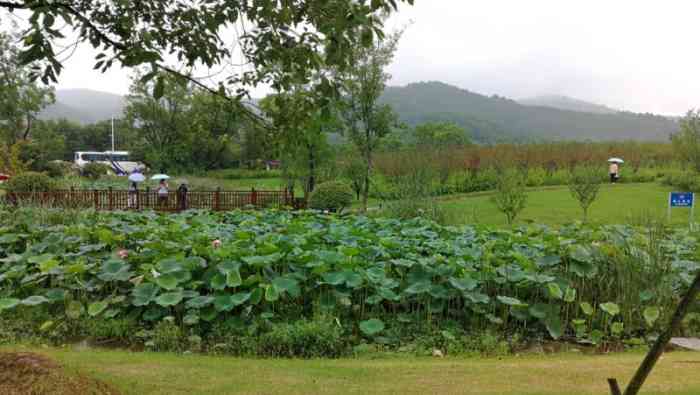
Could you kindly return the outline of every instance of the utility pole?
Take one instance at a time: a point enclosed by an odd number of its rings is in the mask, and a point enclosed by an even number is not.
[[[115,147],[114,128],[114,118],[112,115],[111,122],[111,145],[112,155],[114,155]]]

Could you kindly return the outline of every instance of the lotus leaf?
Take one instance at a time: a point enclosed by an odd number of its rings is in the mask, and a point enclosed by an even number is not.
[[[21,304],[28,306],[34,306],[46,303],[50,302],[49,301],[46,297],[38,295],[36,295],[28,297],[21,301]]]
[[[231,288],[235,288],[241,285],[242,285],[243,281],[242,280],[241,275],[238,269],[237,269],[229,271],[226,275],[226,286]]]
[[[199,309],[207,306],[214,302],[214,297],[208,296],[197,296],[187,301],[185,305],[187,308],[194,309]]]
[[[592,305],[591,304],[586,302],[581,302],[580,305],[582,311],[585,315],[590,316],[594,313],[594,309]]]
[[[576,297],[576,290],[573,288],[569,287],[569,289],[568,287],[564,296],[564,301],[568,303],[571,303],[575,301]]]
[[[13,308],[20,304],[21,300],[14,298],[3,298],[1,299],[0,300],[0,311],[4,310],[8,310]]]
[[[91,303],[88,307],[88,315],[92,317],[94,317],[98,315],[104,311],[108,306],[108,303],[103,301],[99,301],[101,302],[95,302]]]
[[[373,336],[379,333],[384,330],[385,326],[381,320],[377,319],[371,319],[360,322],[360,328],[363,333],[368,336]]]
[[[618,305],[614,303],[610,302],[606,302],[608,303],[604,303],[600,304],[601,309],[608,314],[612,316],[616,316],[620,313],[620,309]]]
[[[142,283],[135,287],[132,292],[133,299],[132,304],[135,306],[145,306],[154,301],[158,293],[159,289],[155,284],[149,283]]]
[[[179,290],[175,292],[170,292],[159,295],[155,300],[156,304],[165,307],[173,306],[179,304],[183,299],[183,294]]]
[[[469,277],[458,278],[450,277],[449,282],[452,286],[461,291],[472,291],[478,285],[477,281]]]
[[[528,305],[529,304],[521,302],[519,299],[505,296],[496,296],[497,300],[502,303],[506,305],[512,306],[523,307],[527,307]]]
[[[274,302],[278,300],[279,298],[279,291],[277,287],[273,284],[271,284],[266,286],[265,291],[265,300],[268,302]]]
[[[545,324],[546,328],[550,335],[554,340],[558,339],[562,336],[563,332],[563,325],[561,320],[558,315],[549,315],[545,320]]]
[[[155,278],[155,281],[157,285],[166,290],[173,290],[177,288],[179,282],[176,276],[175,277],[172,273],[170,274],[161,275]]]
[[[652,306],[644,309],[643,314],[645,320],[648,326],[651,327],[653,326],[660,316],[660,309],[657,307]]]
[[[555,283],[549,283],[547,286],[549,292],[549,296],[552,298],[557,299],[562,299],[563,297],[563,293],[559,285]]]

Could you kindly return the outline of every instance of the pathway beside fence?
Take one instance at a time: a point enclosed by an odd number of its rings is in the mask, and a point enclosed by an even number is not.
[[[103,190],[75,190],[71,189],[46,192],[31,192],[9,193],[4,197],[7,204],[19,206],[30,205],[57,208],[92,208],[96,210],[151,210],[171,212],[182,211],[188,209],[200,209],[218,211],[224,211],[251,207],[256,208],[274,208],[291,207],[295,209],[303,208],[303,200],[296,198],[287,190],[257,190],[253,189],[246,191],[194,191],[183,194],[174,191],[165,196],[159,195],[156,191],[144,190],[136,192],[109,189]]]

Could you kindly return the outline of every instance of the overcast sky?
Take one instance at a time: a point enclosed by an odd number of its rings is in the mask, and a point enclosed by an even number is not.
[[[585,1],[553,0],[415,0],[416,6],[404,6],[388,23],[390,28],[402,27],[412,21],[402,39],[391,69],[393,86],[419,81],[438,80],[480,93],[520,98],[546,94],[561,94],[631,111],[667,114],[681,114],[693,107],[700,107],[700,53],[697,42],[700,1],[688,0],[658,1],[634,0],[589,0]],[[105,74],[91,71],[93,63],[90,50],[81,50],[70,59],[57,88],[89,88],[125,94],[129,85],[128,72],[115,68]]]

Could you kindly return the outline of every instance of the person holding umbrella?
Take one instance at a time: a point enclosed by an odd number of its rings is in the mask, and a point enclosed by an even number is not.
[[[138,183],[143,182],[146,178],[136,169],[128,178],[130,185],[128,189],[128,208],[138,208]]]
[[[152,180],[158,180],[159,184],[156,192],[158,196],[159,206],[163,207],[167,207],[168,202],[169,192],[168,185],[166,180],[170,178],[170,177],[164,174],[158,174],[151,177]]]
[[[623,159],[617,158],[611,158],[607,161],[610,163],[609,169],[610,181],[612,184],[616,184],[619,179],[619,164],[624,163]]]

